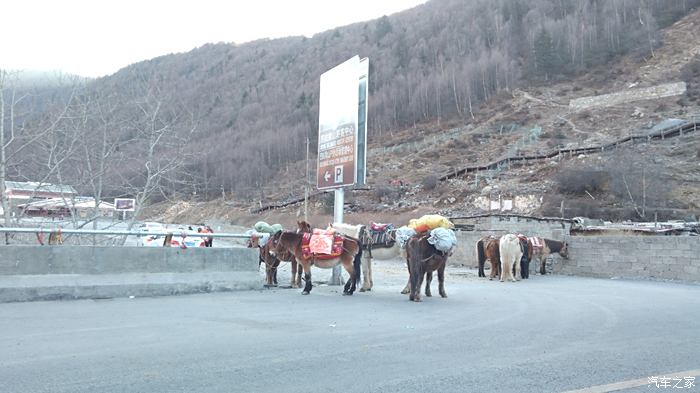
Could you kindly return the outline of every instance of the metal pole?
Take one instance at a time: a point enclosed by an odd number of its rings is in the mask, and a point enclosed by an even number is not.
[[[310,183],[309,176],[309,149],[310,141],[307,136],[306,143],[306,171],[305,176],[304,199],[304,221],[308,223],[308,200]]]
[[[334,223],[343,223],[344,192],[343,187],[335,189],[334,195]],[[332,273],[330,280],[329,285],[343,285],[341,274],[341,265],[338,265],[333,268]]]

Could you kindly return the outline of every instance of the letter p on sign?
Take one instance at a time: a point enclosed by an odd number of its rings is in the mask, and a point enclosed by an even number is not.
[[[339,184],[339,183],[343,183],[343,166],[341,165],[339,166],[335,166],[335,172],[334,179],[334,183]]]

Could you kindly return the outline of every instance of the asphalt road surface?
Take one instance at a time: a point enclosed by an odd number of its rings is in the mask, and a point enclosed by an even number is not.
[[[562,276],[533,276],[524,282],[504,283],[475,278],[474,271],[450,267],[446,280],[447,300],[437,296],[437,282],[433,281],[433,297],[415,304],[399,293],[407,278],[400,261],[376,263],[373,292],[342,296],[340,287],[316,286],[308,297],[293,288],[183,296],[0,304],[0,392],[397,392],[559,392],[700,369],[700,286],[658,282],[592,279]],[[657,387],[636,384],[626,391],[659,391]],[[328,279],[329,271],[314,272],[316,280]],[[287,284],[288,273],[282,272],[279,282]],[[695,385],[676,392],[700,391]]]

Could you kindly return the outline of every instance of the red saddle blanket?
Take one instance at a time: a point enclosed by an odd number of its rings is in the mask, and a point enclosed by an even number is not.
[[[391,224],[387,223],[380,223],[370,222],[370,227],[372,231],[378,232],[382,232],[386,230]]]
[[[335,234],[330,234],[304,233],[302,240],[302,258],[307,259],[313,258],[320,259],[329,259],[337,257],[343,252],[343,236]],[[330,243],[330,247],[326,246]]]
[[[533,248],[543,248],[545,244],[543,238],[537,237],[530,237],[529,239],[531,242],[533,246]]]

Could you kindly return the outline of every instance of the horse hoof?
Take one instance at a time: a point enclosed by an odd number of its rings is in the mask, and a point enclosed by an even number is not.
[[[441,294],[442,299],[443,298],[447,298],[448,296],[445,294]]]
[[[362,288],[361,287],[359,291],[361,292],[365,292],[369,290],[368,289]]]
[[[345,292],[344,291],[343,296],[351,296],[354,294],[351,292]]]
[[[428,297],[432,297],[432,295],[431,294],[427,294],[424,296]]]
[[[309,291],[304,291],[303,290],[302,295],[309,295]]]
[[[401,294],[407,294],[410,292],[407,290],[403,290],[402,289]]]

